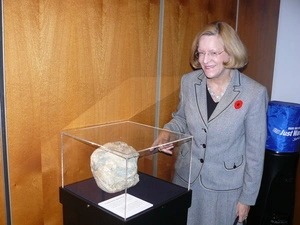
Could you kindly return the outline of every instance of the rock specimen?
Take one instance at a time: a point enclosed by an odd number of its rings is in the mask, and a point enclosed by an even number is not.
[[[139,181],[139,177],[137,173],[137,166],[138,154],[136,150],[132,147],[123,142],[109,142],[97,149],[93,152],[90,158],[90,164],[92,173],[99,188],[106,192],[110,193],[114,193],[136,185]]]

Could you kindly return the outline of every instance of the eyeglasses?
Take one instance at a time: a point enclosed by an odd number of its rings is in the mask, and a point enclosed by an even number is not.
[[[215,58],[219,55],[223,53],[225,50],[224,50],[220,52],[213,52],[215,51],[209,52],[200,52],[196,51],[195,53],[195,57],[198,58],[203,58],[205,55],[211,57],[211,58]]]

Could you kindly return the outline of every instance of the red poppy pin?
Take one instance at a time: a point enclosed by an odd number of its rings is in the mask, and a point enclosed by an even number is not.
[[[243,103],[243,101],[241,100],[237,100],[234,104],[235,109],[240,109],[242,107]]]

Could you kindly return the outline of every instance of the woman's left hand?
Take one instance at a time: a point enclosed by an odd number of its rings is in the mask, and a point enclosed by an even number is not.
[[[250,211],[250,206],[243,204],[239,202],[238,201],[236,211],[238,217],[239,215],[239,223],[241,223],[246,219],[247,219],[249,211]]]

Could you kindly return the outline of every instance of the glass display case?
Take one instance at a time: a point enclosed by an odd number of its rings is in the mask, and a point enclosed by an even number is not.
[[[151,224],[164,224],[169,223],[168,218],[160,218],[156,214],[168,205],[167,210],[164,217],[172,217],[176,225],[181,220],[185,225],[187,210],[191,203],[190,177],[191,165],[191,152],[192,136],[173,132],[130,121],[122,121],[63,131],[61,137],[62,184],[60,188],[60,201],[63,205],[64,215],[64,224],[86,224],[88,219],[88,224],[136,224],[137,222],[147,224],[142,220],[146,220]],[[176,170],[184,170],[186,175],[182,184],[176,183]],[[158,136],[162,132],[168,137],[168,142],[161,144],[154,144]],[[185,216],[177,219],[179,213]],[[183,213],[178,211],[183,209]]]

